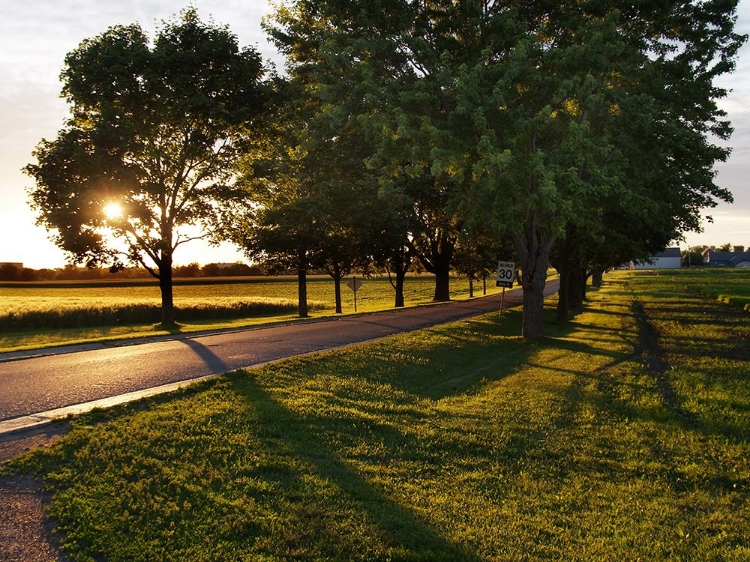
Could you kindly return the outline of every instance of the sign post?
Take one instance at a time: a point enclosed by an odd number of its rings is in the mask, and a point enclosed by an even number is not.
[[[515,271],[515,262],[506,262],[500,261],[498,264],[496,286],[503,288],[501,299],[500,316],[502,315],[504,304],[505,288],[512,288]]]
[[[354,312],[357,313],[357,292],[362,285],[362,281],[353,276],[351,280],[346,285],[353,291],[354,295]]]

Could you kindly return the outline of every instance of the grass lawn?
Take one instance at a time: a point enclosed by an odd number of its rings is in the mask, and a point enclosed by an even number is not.
[[[746,311],[700,297],[666,273],[620,272],[605,277],[605,287],[592,293],[585,309],[567,326],[548,325],[548,338],[531,344],[519,338],[520,311],[447,325],[330,353],[288,360],[257,370],[239,372],[172,394],[76,418],[69,434],[53,446],[16,458],[6,469],[40,476],[53,495],[49,510],[72,560],[146,561],[431,560],[621,560],[740,561],[750,560],[750,325]]]
[[[685,284],[687,288],[705,296],[714,299],[743,308],[750,312],[750,269],[744,268],[696,268],[677,271],[676,279]]]

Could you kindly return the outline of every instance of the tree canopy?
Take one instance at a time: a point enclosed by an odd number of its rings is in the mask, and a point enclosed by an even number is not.
[[[461,232],[479,221],[491,224],[497,236],[513,240],[520,261],[524,291],[524,337],[541,337],[543,290],[551,251],[556,242],[568,236],[576,248],[591,248],[566,257],[565,262],[587,263],[598,242],[632,240],[628,251],[636,253],[658,241],[665,243],[687,230],[699,228],[701,210],[732,196],[714,182],[714,164],[727,158],[729,150],[714,143],[716,139],[727,139],[732,129],[716,102],[727,93],[713,84],[716,77],[733,70],[738,50],[745,38],[733,33],[737,1],[597,2],[433,1],[390,0],[384,3],[293,0],[279,7],[269,25],[270,33],[288,59],[289,68],[315,85],[315,94],[330,106],[329,119],[341,119],[342,112],[372,134],[370,163],[388,186],[407,179],[429,188],[436,203],[429,213],[452,227],[440,234],[448,261]],[[628,210],[628,230],[607,235],[612,209]],[[650,241],[637,238],[648,231]]]
[[[116,270],[126,263],[140,264],[159,280],[162,296],[162,323],[173,324],[172,265],[174,249],[193,238],[188,227],[197,226],[210,233],[217,210],[227,199],[244,195],[233,187],[235,163],[251,130],[252,120],[263,108],[265,94],[261,80],[265,71],[259,54],[252,48],[239,49],[237,38],[226,27],[204,24],[192,7],[160,28],[152,44],[138,25],[116,26],[93,38],[84,40],[77,49],[67,55],[61,77],[64,84],[62,94],[70,106],[71,116],[55,140],[42,139],[34,154],[38,162],[24,169],[37,183],[29,192],[38,223],[53,231],[53,241],[67,252],[72,262],[93,265],[108,264]]]

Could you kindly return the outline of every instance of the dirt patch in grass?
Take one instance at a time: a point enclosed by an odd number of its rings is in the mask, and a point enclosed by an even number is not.
[[[57,536],[53,532],[54,525],[45,516],[44,509],[50,499],[48,494],[43,492],[38,481],[28,476],[10,475],[0,474],[0,520],[0,560],[8,562],[64,561],[68,559],[60,553]],[[0,436],[0,463],[26,452],[49,445],[64,435],[67,430],[67,424],[53,424],[40,429],[14,433],[10,435]]]

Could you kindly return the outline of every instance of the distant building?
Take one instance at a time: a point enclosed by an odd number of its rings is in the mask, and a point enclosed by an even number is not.
[[[705,264],[711,267],[750,267],[750,252],[721,252],[707,249],[703,252],[704,262]]]
[[[668,248],[661,252],[651,256],[648,261],[640,262],[636,262],[634,266],[635,269],[676,269],[681,267],[681,252],[679,247],[675,247],[673,248]]]

